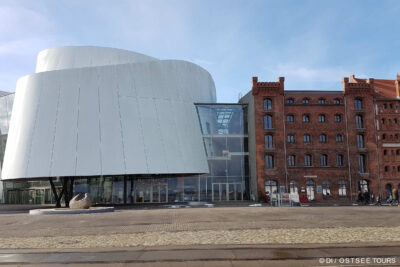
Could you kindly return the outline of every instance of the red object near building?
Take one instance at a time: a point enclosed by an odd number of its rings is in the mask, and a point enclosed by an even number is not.
[[[267,203],[268,205],[269,201],[269,195],[267,194],[265,194],[265,203]]]
[[[299,195],[299,199],[300,203],[305,204],[309,203],[308,197],[306,193],[300,193]]]

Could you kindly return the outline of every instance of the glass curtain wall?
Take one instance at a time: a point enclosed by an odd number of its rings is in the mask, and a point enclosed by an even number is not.
[[[200,200],[213,201],[231,201],[248,199],[248,143],[247,122],[247,106],[238,104],[196,104],[205,149],[209,166],[210,174],[200,176]]]

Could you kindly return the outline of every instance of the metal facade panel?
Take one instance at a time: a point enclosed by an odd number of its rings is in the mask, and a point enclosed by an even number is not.
[[[126,173],[131,174],[135,173],[142,174],[146,174],[150,173],[147,164],[147,157],[146,150],[144,142],[143,130],[141,124],[142,124],[142,120],[137,99],[132,97],[120,97],[120,107],[124,137],[124,146],[126,166]]]
[[[54,75],[46,75],[46,73],[42,75],[43,82],[41,85],[41,91],[36,114],[36,120],[33,134],[31,137],[32,142],[31,144],[29,162],[28,161],[27,172],[32,177],[40,177],[47,173],[45,176],[50,176],[50,170],[56,122],[57,108],[59,98],[60,86],[58,72]],[[43,129],[47,129],[44,132]]]
[[[42,77],[40,76],[27,76],[22,78],[18,81],[14,105],[14,112],[13,112],[6,146],[5,155],[2,171],[2,177],[4,176],[12,178],[25,177],[27,176],[27,168],[30,154],[30,150],[36,121],[36,112],[38,107],[40,96]]]
[[[181,130],[180,123],[176,123],[173,114],[173,109],[180,109],[180,107],[172,104],[171,101],[163,99],[155,99],[155,104],[156,110],[158,114],[158,119],[161,131],[159,133],[161,136],[163,143],[163,148],[165,151],[166,157],[166,161],[168,168],[169,172],[174,173],[182,173],[182,164],[183,160],[182,149],[181,143],[176,133],[177,128]],[[183,112],[183,110],[178,110],[178,112]],[[168,129],[176,129],[174,130],[166,130]]]
[[[120,118],[118,88],[116,70],[115,66],[98,68],[98,85],[99,103],[98,105],[100,121],[100,141],[102,174],[106,175],[109,174],[118,174],[125,173],[125,165],[124,150],[123,146],[121,122]]]
[[[166,153],[163,140],[162,138],[161,131],[171,131],[174,129],[161,129],[159,125],[158,116],[154,101],[153,99],[146,98],[142,98],[138,100],[140,112],[143,132],[145,150],[147,156],[149,172],[152,173],[169,173],[166,162]]]
[[[97,68],[84,68],[79,71],[80,92],[79,96],[78,127],[77,153],[76,164],[76,175],[80,176],[87,175],[93,175],[93,173],[101,174],[102,170],[101,167],[99,121],[99,105],[97,81]]]
[[[76,167],[76,159],[77,137],[78,131],[77,127],[78,113],[78,106],[80,87],[78,78],[79,72],[76,70],[69,70],[63,72],[60,76],[60,95],[58,105],[57,117],[54,142],[53,152],[50,176],[71,176],[75,175]]]

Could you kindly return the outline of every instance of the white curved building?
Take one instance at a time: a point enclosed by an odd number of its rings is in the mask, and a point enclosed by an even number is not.
[[[148,174],[197,174],[209,172],[206,156],[194,102],[216,103],[216,94],[213,79],[207,71],[193,63],[177,60],[160,60],[134,52],[111,48],[95,47],[60,47],[42,51],[38,57],[35,74],[22,77],[17,84],[2,172],[2,179],[30,179],[54,177]]]

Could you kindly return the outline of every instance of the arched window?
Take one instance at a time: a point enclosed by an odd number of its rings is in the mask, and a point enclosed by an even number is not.
[[[327,139],[326,134],[321,134],[320,137],[320,142],[322,143],[326,143]]]
[[[387,172],[388,172],[388,166],[384,166],[384,171]]]
[[[335,114],[334,117],[334,121],[337,122],[341,122],[341,114]]]
[[[362,115],[356,115],[355,120],[356,118],[356,128],[361,129],[363,128],[363,119]]]
[[[388,196],[392,195],[392,185],[389,183],[385,185],[386,197],[390,197]]]
[[[293,180],[291,181],[290,182],[290,194],[296,194],[298,193],[298,189],[297,182]]]
[[[272,110],[272,100],[270,99],[265,99],[264,102],[264,110]]]
[[[346,196],[346,182],[344,181],[339,181],[339,196]]]
[[[341,101],[339,101],[341,100],[337,98],[333,100],[333,104],[338,105],[339,105]]]
[[[305,122],[309,122],[310,120],[310,115],[308,114],[303,114],[302,121]]]
[[[266,181],[265,182],[265,193],[270,194],[274,193],[278,193],[278,185],[277,181],[272,180],[268,180]]]
[[[337,134],[336,137],[336,142],[343,142],[343,138],[341,134]]]
[[[288,143],[295,143],[295,138],[294,134],[288,134]]]
[[[324,114],[319,114],[318,119],[319,122],[326,122],[326,118]]]
[[[366,171],[366,158],[364,157],[367,157],[363,154],[359,154],[359,172],[361,173],[365,173]]]
[[[286,100],[286,104],[294,104],[294,99],[293,98],[289,98]]]
[[[369,182],[366,180],[363,179],[359,181],[359,191],[362,193],[368,192],[369,190]]]
[[[268,149],[272,149],[274,146],[273,139],[273,135],[269,134],[265,136],[265,148]]]
[[[323,98],[319,98],[321,99],[318,99],[318,104],[325,104],[326,102],[327,101]]]
[[[287,116],[287,122],[294,122],[294,115],[290,114],[288,115]]]
[[[307,98],[303,98],[302,103],[303,104],[309,104],[309,99]]]
[[[361,110],[363,108],[362,101],[361,99],[355,99],[354,102],[354,106],[355,110]]]
[[[326,154],[322,154],[321,157],[321,166],[327,166],[328,164],[328,156]]]
[[[307,180],[306,185],[307,196],[309,200],[313,200],[314,198],[314,182],[312,181],[308,181]]]
[[[296,156],[294,155],[289,155],[288,162],[288,166],[292,167],[295,166],[296,166]]]
[[[274,128],[272,126],[272,115],[267,115],[265,116],[264,117],[264,129],[270,129]]]
[[[304,143],[310,143],[310,138],[311,140],[310,134],[304,134]]]
[[[310,154],[306,154],[305,157],[304,166],[312,166],[312,156]]]
[[[384,124],[385,123],[385,119],[383,117],[381,120],[381,124]]]
[[[358,134],[357,137],[357,144],[358,148],[364,148],[364,136],[362,134]]]
[[[322,186],[322,192],[324,197],[328,197],[331,196],[330,185],[329,181],[323,181]]]
[[[338,154],[337,157],[337,166],[341,167],[344,166],[344,156],[342,154]]]
[[[386,138],[386,134],[382,134],[382,139],[385,140]]]
[[[274,156],[272,155],[266,155],[265,157],[266,165],[266,169],[273,169],[274,167]]]

